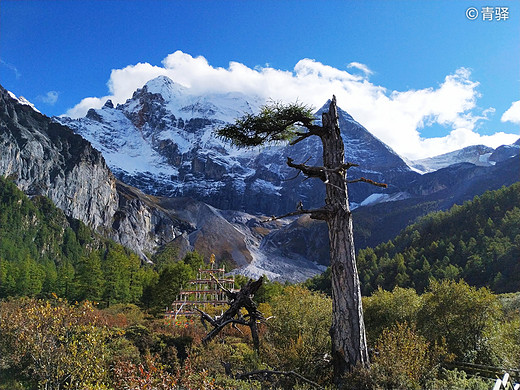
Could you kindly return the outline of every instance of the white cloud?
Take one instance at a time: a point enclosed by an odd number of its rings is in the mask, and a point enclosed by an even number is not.
[[[44,96],[40,95],[36,99],[46,104],[53,105],[56,103],[59,97],[59,93],[55,91],[50,91],[43,95]]]
[[[0,57],[0,65],[1,65],[9,69],[14,73],[17,80],[21,78],[22,75],[21,74],[17,68],[17,67],[11,64],[6,62],[2,59]]]
[[[501,118],[502,123],[503,122],[510,122],[518,124],[520,124],[520,101],[515,101],[508,110],[505,111]]]
[[[451,131],[450,134],[444,137],[424,139],[422,142],[424,149],[428,150],[428,155],[433,156],[441,154],[471,145],[482,144],[495,148],[505,144],[510,144],[514,142],[518,139],[518,135],[503,133],[505,132],[499,132],[492,135],[485,135],[483,136],[467,128],[458,128]]]
[[[354,68],[357,69],[361,71],[367,76],[369,76],[373,74],[373,71],[369,69],[367,65],[357,62],[352,62],[346,67],[350,68]]]
[[[108,85],[110,95],[98,98],[94,97],[86,98],[65,114],[76,118],[85,115],[89,108],[100,108],[109,97],[116,104],[125,102],[137,88],[142,87],[147,81],[160,75],[164,75],[189,88],[196,94],[219,92],[239,92],[267,99],[289,102],[296,100],[319,108],[335,93],[340,107],[347,111],[377,137],[390,146],[398,153],[410,159],[424,158],[448,152],[474,144],[485,144],[491,146],[514,142],[519,136],[511,134],[499,133],[489,136],[481,136],[475,130],[479,121],[486,120],[488,115],[494,112],[494,108],[478,109],[476,103],[479,97],[478,82],[471,80],[471,72],[463,67],[448,76],[437,86],[418,90],[392,91],[371,82],[367,78],[371,72],[366,65],[353,62],[348,67],[363,70],[364,76],[357,75],[321,63],[312,59],[301,59],[291,71],[279,70],[269,66],[250,68],[238,62],[230,62],[228,68],[212,67],[203,56],[194,57],[179,50],[165,57],[160,66],[143,63],[112,70]],[[420,130],[434,124],[444,126],[450,134],[443,137],[424,139]]]
[[[85,116],[87,112],[90,108],[98,109],[104,106],[104,102],[108,99],[116,99],[113,95],[100,98],[92,97],[88,97],[81,100],[81,102],[76,105],[72,108],[67,111],[64,115],[74,118],[79,118]]]

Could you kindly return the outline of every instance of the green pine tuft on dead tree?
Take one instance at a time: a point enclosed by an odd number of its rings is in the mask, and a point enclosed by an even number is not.
[[[315,119],[312,113],[312,109],[298,102],[287,105],[277,102],[272,102],[271,104],[262,107],[260,113],[256,115],[250,114],[246,114],[241,118],[237,119],[235,123],[224,127],[217,130],[217,135],[221,138],[228,140],[235,146],[240,147],[254,147],[267,144],[274,144],[293,140],[300,136],[297,125],[312,127],[312,121]]]

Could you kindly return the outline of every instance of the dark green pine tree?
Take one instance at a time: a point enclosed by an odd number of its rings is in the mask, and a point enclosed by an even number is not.
[[[74,289],[75,270],[73,266],[70,261],[66,260],[58,266],[57,271],[56,291],[54,291],[58,296],[67,298],[68,299],[73,299]]]
[[[318,178],[326,185],[326,197],[325,204],[322,208],[310,210],[299,210],[277,218],[310,213],[311,218],[326,221],[328,225],[330,246],[333,311],[331,332],[335,383],[340,385],[345,373],[353,369],[356,365],[365,366],[369,364],[361,297],[361,292],[355,257],[352,226],[352,218],[349,206],[347,188],[347,170],[356,164],[345,163],[344,146],[340,131],[335,97],[332,98],[328,112],[322,113],[322,126],[315,125],[311,109],[298,103],[286,105],[275,103],[263,107],[258,115],[248,114],[236,120],[235,124],[229,125],[217,131],[218,136],[230,141],[234,145],[240,147],[254,147],[267,144],[288,141],[291,146],[313,135],[320,138],[323,148],[323,166],[309,166],[302,163],[296,163],[288,157],[287,165],[298,170],[309,178]],[[356,180],[384,186],[363,178]]]
[[[191,279],[195,278],[196,272],[188,265],[183,262],[185,261],[179,261],[177,262],[173,262],[168,264],[160,271],[158,281],[154,288],[154,306],[158,309],[164,310],[167,307],[174,301],[181,290],[189,281]]]
[[[75,284],[76,298],[78,301],[85,300],[95,301],[99,302],[102,298],[104,289],[104,276],[101,267],[101,261],[99,252],[95,251],[80,259],[75,276]]]
[[[110,247],[107,253],[103,263],[104,284],[103,301],[108,307],[109,305],[121,302],[125,293],[124,289],[125,285],[124,283],[125,275],[125,264],[124,253],[116,247]]]

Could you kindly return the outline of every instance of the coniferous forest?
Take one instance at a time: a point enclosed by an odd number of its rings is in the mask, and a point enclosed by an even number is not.
[[[7,179],[0,178],[0,296],[4,298],[12,296],[48,297],[53,293],[72,301],[89,300],[110,303],[136,303],[141,299],[147,271],[140,266],[141,261],[138,257],[121,246],[102,238],[80,221],[67,218],[62,211],[55,207],[48,198],[39,196],[30,199]]]
[[[155,266],[144,264],[137,255],[124,247],[97,234],[79,220],[68,218],[45,197],[39,196],[30,199],[9,180],[0,177],[0,298],[19,296],[47,298],[54,294],[71,302],[88,300],[106,306],[123,303],[140,304],[148,308],[164,308],[175,298],[184,282],[195,276],[196,271],[202,263],[202,257],[196,253],[189,253],[181,262],[177,257],[177,252],[167,246],[152,257]]]
[[[461,205],[455,205],[449,211],[432,213],[405,229],[396,238],[373,249],[369,248],[359,251],[358,260],[365,294],[369,295],[379,287],[390,289],[395,286],[412,287],[421,293],[428,286],[429,280],[462,279],[471,285],[479,287],[487,286],[497,293],[520,291],[520,182],[509,187],[487,192]]]
[[[456,205],[447,211],[433,212],[406,228],[394,239],[375,247],[360,250],[357,256],[358,267],[364,296],[371,295],[379,288],[391,290],[396,286],[415,289],[419,293],[424,292],[431,280],[463,280],[474,287],[487,287],[497,293],[520,292],[520,193],[520,183],[495,191],[489,191],[461,205]],[[329,271],[306,282],[311,288],[330,293]]]

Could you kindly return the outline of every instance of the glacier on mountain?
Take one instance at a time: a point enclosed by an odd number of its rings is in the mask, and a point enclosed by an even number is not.
[[[124,103],[115,106],[109,101],[100,109],[91,109],[84,118],[74,119],[62,117],[56,119],[87,139],[101,152],[117,177],[149,194],[165,196],[188,196],[218,208],[273,215],[286,213],[294,210],[296,204],[301,200],[308,208],[321,206],[325,197],[323,183],[314,180],[305,181],[286,165],[287,157],[293,158],[295,162],[318,166],[322,164],[321,141],[313,136],[293,146],[279,145],[254,149],[238,149],[215,136],[215,130],[246,114],[256,114],[264,102],[261,98],[237,93],[214,93],[201,96],[163,75],[149,81]],[[374,136],[346,112],[338,108],[339,122],[345,146],[345,160],[360,165],[348,171],[348,179],[363,177],[389,184],[387,190],[363,184],[349,187],[349,199],[353,208],[401,199],[414,191],[410,188],[420,175],[461,162],[468,162],[480,166],[493,166],[495,154],[491,148],[475,146],[441,156],[412,162],[405,161],[389,147]],[[320,124],[322,111],[328,106],[326,102],[316,114],[316,124]],[[504,148],[501,154],[509,155]]]
[[[106,161],[118,178],[151,194],[167,196],[189,196],[222,209],[233,209],[251,212],[277,214],[291,211],[300,200],[310,207],[320,206],[324,198],[324,187],[318,182],[305,182],[300,178],[289,180],[297,173],[286,165],[287,156],[298,162],[308,160],[308,164],[321,165],[321,142],[317,139],[307,139],[292,147],[277,145],[260,149],[238,149],[215,136],[215,130],[246,114],[257,113],[264,101],[258,97],[245,96],[241,93],[210,94],[202,96],[194,94],[190,88],[181,85],[162,75],[149,81],[123,104],[115,106],[108,101],[102,109],[90,109],[85,118],[75,119],[61,117],[56,119],[90,141],[105,157]],[[414,173],[396,153],[370,133],[347,113],[339,108],[339,118],[345,145],[346,160],[361,165],[348,174],[354,178],[364,176],[378,181],[399,176],[401,180],[411,179]],[[349,191],[350,201],[359,204],[371,194],[384,191],[370,186],[360,186]],[[402,183],[396,180],[386,192],[401,192]],[[316,113],[316,123],[320,124],[322,111],[326,105]]]

